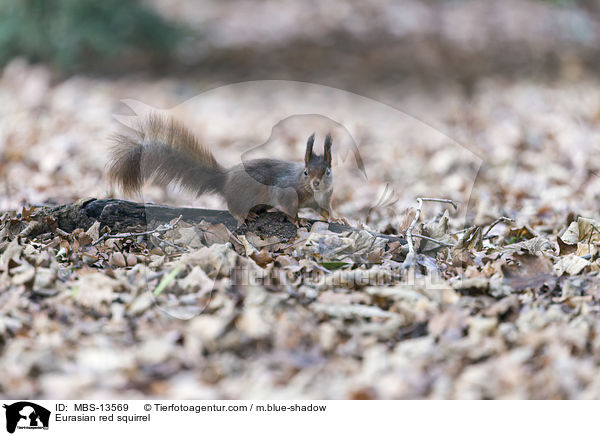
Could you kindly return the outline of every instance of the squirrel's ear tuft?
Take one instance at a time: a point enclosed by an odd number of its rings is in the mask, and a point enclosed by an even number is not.
[[[315,137],[315,133],[314,133],[309,136],[307,143],[305,155],[305,165],[308,166],[313,154],[313,146]]]
[[[331,168],[332,160],[331,148],[332,146],[332,138],[330,133],[328,133],[325,140],[324,149],[324,159],[328,166],[329,167]]]

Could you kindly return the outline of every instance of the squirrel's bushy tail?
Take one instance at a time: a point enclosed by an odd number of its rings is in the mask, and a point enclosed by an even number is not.
[[[141,123],[136,133],[129,135],[116,135],[113,139],[112,157],[108,170],[109,178],[116,183],[127,193],[139,192],[144,183],[149,180],[163,186],[174,182],[198,195],[211,191],[221,192],[224,183],[226,170],[217,163],[213,155],[197,141],[193,134],[181,124],[172,119],[153,114]]]

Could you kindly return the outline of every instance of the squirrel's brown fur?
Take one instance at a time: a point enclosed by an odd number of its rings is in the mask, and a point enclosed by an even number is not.
[[[110,179],[120,185],[126,193],[138,192],[146,180],[150,180],[162,186],[174,182],[198,195],[212,191],[219,193],[224,197],[231,212],[241,223],[256,206],[277,207],[293,219],[297,217],[298,207],[310,207],[326,217],[330,217],[333,180],[331,172],[331,135],[327,136],[325,143],[325,154],[321,156],[313,154],[314,134],[310,136],[307,145],[304,164],[272,159],[259,159],[251,160],[227,169],[218,164],[213,155],[182,125],[174,120],[151,114],[139,127],[135,135],[115,135],[108,173]]]
[[[173,119],[168,119],[158,115],[151,115],[139,126],[134,136],[117,135],[113,138],[112,159],[109,166],[108,174],[110,179],[117,182],[125,193],[135,193],[140,190],[145,181],[150,180],[157,184],[164,186],[171,182],[175,182],[198,195],[211,191],[220,191],[225,178],[226,170],[217,163],[213,155],[197,141],[194,135],[181,124]]]

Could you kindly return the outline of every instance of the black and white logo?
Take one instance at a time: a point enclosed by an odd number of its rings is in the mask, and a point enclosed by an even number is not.
[[[21,401],[8,405],[4,405],[6,416],[6,428],[9,433],[14,433],[16,429],[48,429],[51,412],[45,408],[34,403],[25,401]]]

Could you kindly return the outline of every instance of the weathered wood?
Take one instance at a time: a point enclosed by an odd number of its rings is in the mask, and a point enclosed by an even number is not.
[[[59,228],[65,231],[70,232],[77,228],[89,228],[95,221],[99,221],[101,225],[110,227],[111,232],[131,232],[142,231],[168,222],[180,216],[182,220],[191,224],[198,224],[203,221],[213,224],[222,223],[231,231],[238,234],[252,232],[264,237],[277,236],[284,240],[288,240],[296,236],[297,228],[282,212],[267,212],[260,215],[253,221],[238,227],[236,219],[227,211],[176,207],[148,204],[142,204],[124,200],[114,199],[92,199],[79,200],[74,203],[51,207],[45,206],[36,210],[36,214],[41,217],[51,217],[55,219]],[[329,230],[338,233],[359,231],[360,229],[337,223],[329,223]],[[374,233],[374,235],[394,241],[405,243],[404,239],[397,236]],[[312,225],[316,220],[307,220],[308,224]]]

